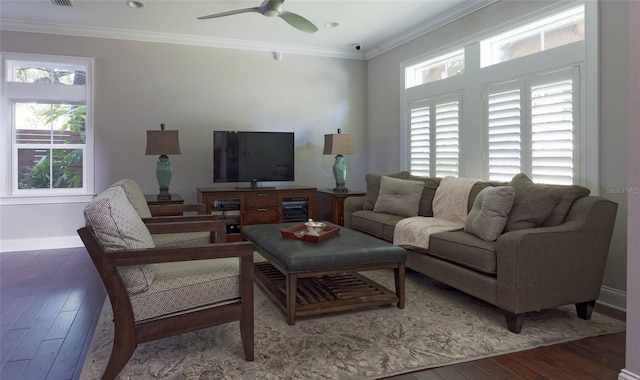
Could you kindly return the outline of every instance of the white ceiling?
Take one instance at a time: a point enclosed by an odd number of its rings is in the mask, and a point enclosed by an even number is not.
[[[215,19],[197,20],[197,17],[232,10],[259,6],[263,0],[242,1],[140,0],[145,6],[138,9],[130,8],[124,0],[69,0],[72,6],[55,6],[51,0],[0,0],[0,29],[164,42],[204,45],[267,51],[273,51],[356,58],[370,58],[437,27],[496,1],[495,0],[289,0],[284,2],[284,9],[305,17],[319,28],[318,32],[310,34],[299,31],[278,18],[265,17],[257,13],[246,13]],[[338,23],[337,28],[326,27],[327,23]],[[359,51],[354,48],[356,44],[363,46]]]

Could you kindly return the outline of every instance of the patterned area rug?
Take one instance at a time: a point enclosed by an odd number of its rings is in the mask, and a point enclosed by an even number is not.
[[[120,379],[374,379],[429,368],[446,365],[578,339],[624,331],[625,323],[594,312],[590,321],[578,319],[573,305],[527,314],[521,334],[513,334],[508,331],[502,314],[497,308],[408,270],[406,281],[406,309],[401,310],[392,305],[364,310],[298,319],[293,327],[286,324],[284,313],[256,286],[255,297],[255,362],[245,362],[237,322],[140,345],[120,375]],[[111,306],[106,300],[80,379],[99,379],[109,356],[113,331]],[[393,290],[393,271],[374,271],[365,274]]]

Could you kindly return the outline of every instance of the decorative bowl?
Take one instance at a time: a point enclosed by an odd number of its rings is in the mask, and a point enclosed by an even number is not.
[[[307,234],[310,235],[318,236],[322,230],[326,227],[326,223],[310,221],[305,223],[305,225],[307,229]]]

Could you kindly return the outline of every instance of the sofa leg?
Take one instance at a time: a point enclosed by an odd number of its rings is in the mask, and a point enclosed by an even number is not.
[[[509,312],[505,312],[505,316],[508,330],[512,332],[517,334],[521,332],[523,324],[524,318],[524,313],[518,314],[511,313]]]
[[[594,300],[592,301],[584,302],[575,304],[576,310],[578,317],[585,320],[589,320],[591,317],[596,301]]]

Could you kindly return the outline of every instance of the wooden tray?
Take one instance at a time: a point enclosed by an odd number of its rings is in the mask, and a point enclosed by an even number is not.
[[[340,227],[338,226],[327,225],[319,234],[318,236],[314,235],[307,235],[306,233],[300,237],[296,236],[294,233],[304,231],[305,233],[307,229],[304,224],[294,226],[281,230],[282,237],[284,238],[296,240],[302,240],[317,243],[321,242],[325,240],[330,237],[337,235],[340,231]]]

